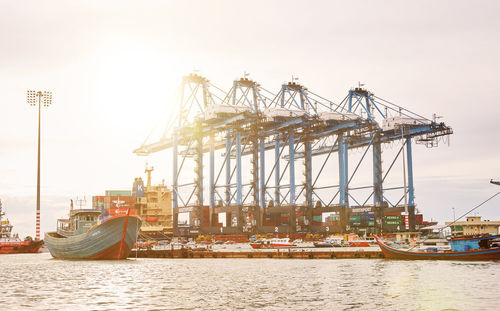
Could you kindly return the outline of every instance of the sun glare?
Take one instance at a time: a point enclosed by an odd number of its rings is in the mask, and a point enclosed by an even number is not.
[[[115,39],[98,48],[94,56],[98,65],[95,82],[97,85],[95,99],[96,118],[102,122],[111,122],[115,124],[133,124],[139,122],[149,123],[144,128],[151,130],[158,119],[163,118],[166,114],[171,115],[176,106],[172,100],[174,93],[180,82],[182,67],[182,59],[158,51],[144,44],[123,39]],[[142,135],[144,139],[144,131]]]

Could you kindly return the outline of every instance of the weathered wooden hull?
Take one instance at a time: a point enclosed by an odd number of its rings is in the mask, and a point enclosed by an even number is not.
[[[500,260],[500,248],[494,248],[482,250],[473,250],[465,252],[448,252],[436,253],[414,252],[401,250],[393,248],[385,244],[376,237],[376,240],[385,258],[390,259],[413,260],[454,260],[473,261],[496,260]]]
[[[8,242],[4,242],[0,243],[0,254],[7,254],[28,253],[38,253],[40,248],[43,246],[43,241],[39,240],[30,241]]]
[[[54,258],[65,259],[123,259],[127,258],[136,240],[141,223],[140,217],[132,216],[117,216],[107,220],[101,224],[93,228],[88,232],[83,234],[67,237],[63,237],[54,232],[45,233],[45,244]]]

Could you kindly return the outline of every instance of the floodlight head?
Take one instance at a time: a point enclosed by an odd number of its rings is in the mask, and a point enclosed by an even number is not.
[[[43,101],[44,107],[47,107],[51,105],[52,103],[52,92],[44,91],[43,94]]]
[[[27,103],[32,106],[34,106],[36,103],[36,92],[32,90],[28,90],[27,93]]]

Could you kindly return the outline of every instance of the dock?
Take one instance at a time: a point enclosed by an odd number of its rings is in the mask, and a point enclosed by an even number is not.
[[[296,249],[250,250],[236,250],[224,251],[202,250],[181,249],[169,250],[135,250],[131,251],[129,258],[170,258],[174,259],[183,258],[265,258],[292,259],[352,259],[356,258],[363,259],[378,259],[385,257],[379,249],[371,250],[366,249],[346,250],[330,250]]]

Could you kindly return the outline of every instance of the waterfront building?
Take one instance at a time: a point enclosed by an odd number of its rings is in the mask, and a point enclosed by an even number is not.
[[[466,221],[458,221],[453,223],[451,222],[446,222],[446,225],[454,224],[451,226],[452,234],[455,235],[465,235],[488,234],[499,234],[500,221],[481,220],[481,216],[470,216],[466,218]]]

